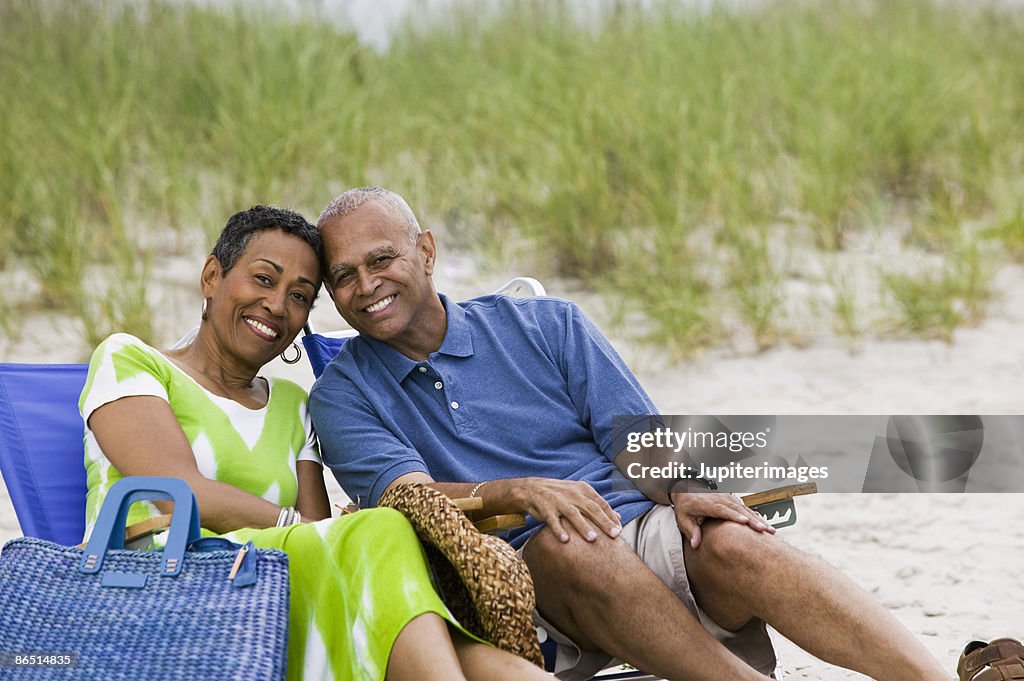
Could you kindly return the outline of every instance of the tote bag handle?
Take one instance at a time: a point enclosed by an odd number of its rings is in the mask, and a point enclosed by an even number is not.
[[[180,573],[187,544],[201,537],[198,506],[192,490],[183,480],[175,478],[147,476],[130,476],[117,481],[111,488],[104,501],[92,533],[84,551],[78,571],[85,574],[94,574],[100,571],[106,552],[112,549],[123,549],[128,512],[132,503],[144,500],[166,500],[175,502],[169,530],[168,539],[164,548],[161,576],[176,576]]]

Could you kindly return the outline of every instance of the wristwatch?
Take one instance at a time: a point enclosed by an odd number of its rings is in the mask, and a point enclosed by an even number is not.
[[[702,485],[709,491],[716,491],[718,487],[717,483],[713,480],[699,475],[697,470],[689,466],[685,466],[680,469],[681,476],[669,481],[666,492],[671,495],[676,485],[682,482],[695,482]]]

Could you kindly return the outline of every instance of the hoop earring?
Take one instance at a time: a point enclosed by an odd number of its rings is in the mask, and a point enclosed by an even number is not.
[[[208,317],[208,307],[210,298],[204,298],[202,303],[201,312],[201,318],[204,322]]]
[[[287,349],[280,355],[281,360],[287,364],[292,365],[298,363],[302,358],[302,352],[298,345],[294,341],[290,347],[295,349],[295,356],[291,358],[286,357]]]

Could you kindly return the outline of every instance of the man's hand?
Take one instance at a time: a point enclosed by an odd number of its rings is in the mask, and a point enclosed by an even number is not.
[[[528,478],[513,478],[485,481],[481,484],[465,483],[435,482],[428,474],[416,472],[402,475],[387,487],[409,482],[428,484],[453,498],[467,497],[473,489],[484,502],[484,512],[488,514],[525,513],[542,523],[546,523],[562,542],[569,542],[570,536],[563,521],[568,521],[569,525],[588,541],[596,541],[600,530],[613,539],[621,534],[621,518],[587,482],[532,477]]]
[[[679,492],[670,495],[674,508],[677,524],[683,535],[689,539],[691,547],[695,549],[699,547],[702,537],[701,526],[706,518],[720,519],[748,525],[752,530],[774,534],[776,530],[766,523],[759,514],[745,506],[740,498],[732,494],[705,492]]]
[[[586,482],[539,478],[523,478],[514,480],[517,487],[515,494],[521,510],[549,527],[562,542],[569,542],[570,536],[564,524],[566,522],[588,541],[595,541],[598,537],[598,529],[613,539],[621,533],[621,520],[618,515],[600,495]]]

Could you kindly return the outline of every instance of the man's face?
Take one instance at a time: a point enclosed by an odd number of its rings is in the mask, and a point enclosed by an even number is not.
[[[408,223],[402,214],[387,203],[371,200],[347,215],[327,221],[321,228],[325,260],[325,282],[340,314],[357,331],[385,342],[403,341],[416,333],[418,319],[428,308],[432,298],[437,298],[430,278],[434,260],[434,242],[429,232],[424,233],[412,244]]]

